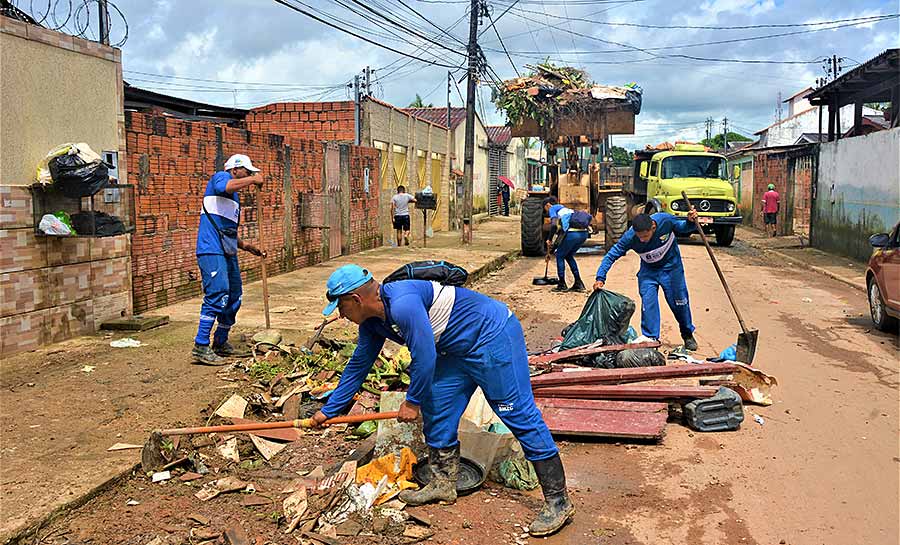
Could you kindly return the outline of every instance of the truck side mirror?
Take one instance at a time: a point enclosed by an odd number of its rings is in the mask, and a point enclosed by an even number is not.
[[[641,163],[640,168],[640,176],[644,178],[648,176],[648,162],[645,161]]]
[[[741,176],[741,166],[739,165],[735,165],[733,169],[733,174],[732,179],[739,179]]]
[[[869,244],[875,248],[884,248],[888,246],[890,240],[890,236],[886,233],[878,233],[880,234],[873,234],[869,239]]]

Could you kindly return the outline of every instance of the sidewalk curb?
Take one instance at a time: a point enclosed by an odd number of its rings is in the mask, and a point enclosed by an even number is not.
[[[42,517],[16,530],[4,541],[2,545],[16,545],[23,544],[29,539],[37,536],[40,531],[61,517],[73,511],[82,507],[90,501],[123,481],[131,477],[133,473],[141,471],[141,463],[136,463],[107,479],[71,501],[57,507]]]
[[[796,265],[805,267],[815,272],[829,277],[843,283],[864,293],[868,293],[865,285],[861,285],[856,281],[837,274],[818,266],[811,265],[801,260],[775,249],[756,248],[760,250],[770,252]]]
[[[54,509],[42,517],[19,528],[3,541],[3,545],[19,545],[27,542],[43,529],[61,517],[84,506],[91,500],[127,479],[135,472],[140,470],[140,463],[125,469],[94,487],[78,497]],[[465,286],[470,286],[482,279],[492,272],[503,267],[507,263],[521,256],[521,251],[517,249],[505,253],[491,260],[471,272]]]

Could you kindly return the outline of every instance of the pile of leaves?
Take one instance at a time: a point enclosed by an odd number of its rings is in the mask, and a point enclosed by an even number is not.
[[[515,125],[526,119],[533,120],[543,127],[551,124],[560,105],[565,103],[560,100],[567,91],[589,89],[593,84],[584,71],[572,67],[558,66],[548,61],[535,65],[525,65],[531,72],[526,76],[504,81],[503,88],[494,91],[492,99],[497,107],[505,111],[510,122]]]

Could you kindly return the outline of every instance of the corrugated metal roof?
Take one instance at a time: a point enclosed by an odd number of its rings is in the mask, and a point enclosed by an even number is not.
[[[502,145],[508,145],[512,137],[511,132],[511,128],[507,126],[485,126],[489,142],[493,144]]]

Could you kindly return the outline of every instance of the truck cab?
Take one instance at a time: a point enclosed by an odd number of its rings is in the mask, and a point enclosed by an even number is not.
[[[685,192],[698,212],[705,232],[715,234],[717,246],[730,246],[733,241],[735,226],[743,222],[738,210],[733,187],[728,179],[726,157],[709,151],[703,145],[678,143],[673,149],[664,151],[644,150],[635,153],[635,170],[633,179],[627,192],[633,215],[642,212],[650,213],[665,212],[684,217],[689,209],[681,194]]]

